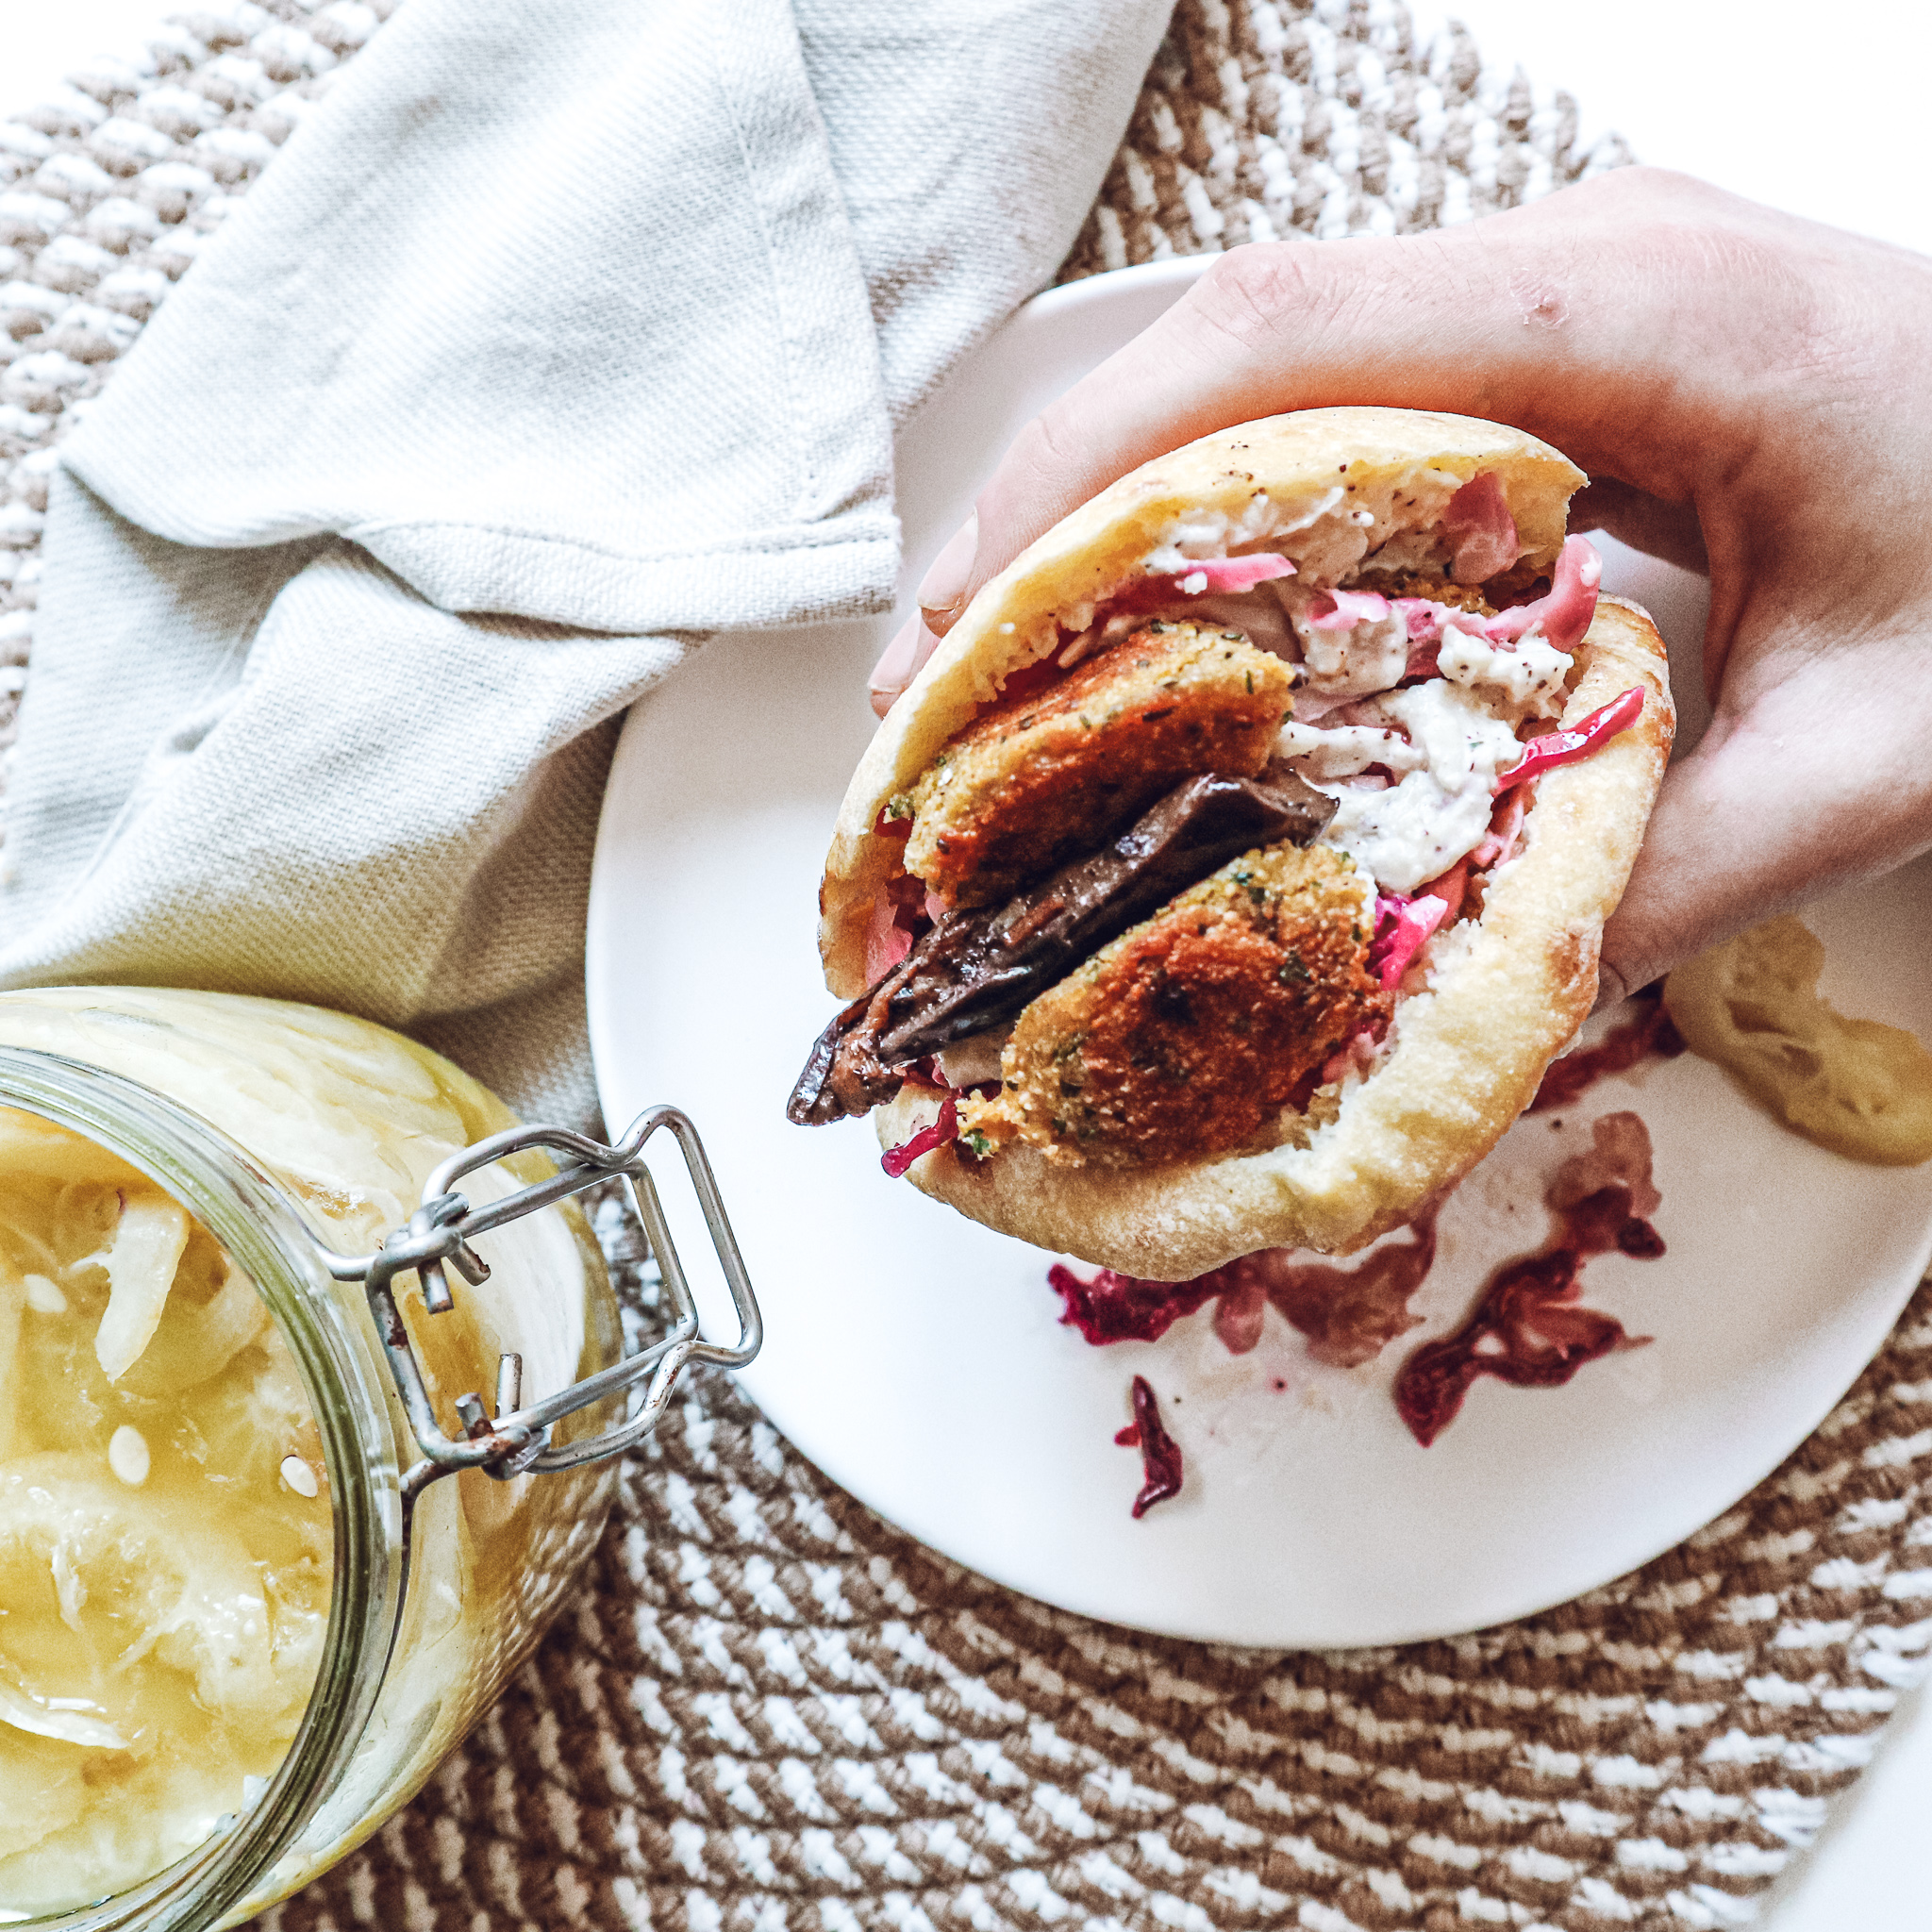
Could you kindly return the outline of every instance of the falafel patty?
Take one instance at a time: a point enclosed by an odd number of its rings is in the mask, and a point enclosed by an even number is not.
[[[913,821],[904,864],[949,907],[995,904],[1067,861],[1093,849],[1182,780],[1208,772],[1252,777],[1263,769],[1291,702],[1291,673],[1282,660],[1255,647],[1240,632],[1156,622],[1097,651],[1045,691],[1005,698],[954,738],[921,777],[910,795]]]
[[[1389,598],[1416,597],[1473,613],[1493,613],[1508,603],[1533,595],[1549,585],[1550,573],[1521,561],[1507,570],[1479,583],[1460,584],[1444,572],[1406,569],[1391,572],[1365,566],[1349,587],[1357,591],[1377,592]]]
[[[1386,1018],[1393,1002],[1366,966],[1373,927],[1373,885],[1343,853],[1282,842],[1235,859],[1115,941],[1025,1008],[1003,1052],[1001,1092],[960,1109],[961,1133],[978,1152],[1016,1137],[1070,1164],[1127,1165],[1215,1155],[1257,1141],[1325,1060],[1360,1031]]]

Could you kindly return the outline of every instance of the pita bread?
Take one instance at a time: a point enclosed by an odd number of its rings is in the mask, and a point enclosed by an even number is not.
[[[1546,1068],[1594,1005],[1601,928],[1624,891],[1668,757],[1674,724],[1663,641],[1641,608],[1605,597],[1576,655],[1561,721],[1572,724],[1636,684],[1647,693],[1639,722],[1582,761],[1547,772],[1536,783],[1518,856],[1489,873],[1481,915],[1443,929],[1424,955],[1427,986],[1398,1003],[1390,1049],[1369,1075],[1324,1091],[1290,1141],[1263,1151],[1135,1170],[1056,1162],[1021,1144],[975,1164],[944,1148],[915,1162],[908,1177],[964,1214],[1031,1242],[1151,1279],[1183,1280],[1266,1245],[1349,1254],[1406,1221],[1480,1161],[1532,1098]],[[1039,660],[1185,526],[1200,538],[1221,527],[1230,548],[1279,551],[1324,582],[1346,575],[1370,541],[1433,523],[1453,491],[1481,471],[1496,474],[1529,565],[1547,570],[1562,545],[1568,498],[1584,477],[1558,453],[1524,433],[1471,418],[1373,408],[1334,408],[1274,418],[1208,437],[1130,474],[1063,521],[982,590],[879,730],[854,777],[836,826],[821,897],[821,947],[830,988],[848,999],[864,991],[864,928],[878,889],[898,871],[904,842],[872,833],[884,803],[908,786],[1015,672]],[[911,1085],[874,1116],[882,1146],[901,1143],[938,1113],[937,1094]]]

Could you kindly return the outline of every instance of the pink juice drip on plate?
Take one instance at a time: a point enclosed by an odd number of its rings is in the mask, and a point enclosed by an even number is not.
[[[1597,1046],[1578,1050],[1551,1064],[1527,1112],[1552,1111],[1572,1105],[1606,1075],[1626,1072],[1647,1058],[1674,1058],[1688,1048],[1663,1006],[1661,981],[1647,986],[1632,996],[1631,1005],[1639,1008],[1637,1016],[1613,1027]]]
[[[1062,1321],[1093,1345],[1159,1339],[1173,1324],[1215,1301],[1215,1332],[1233,1355],[1246,1354],[1259,1341],[1264,1308],[1271,1305],[1308,1339],[1313,1357],[1333,1366],[1352,1366],[1374,1357],[1387,1343],[1418,1324],[1407,1305],[1434,1262],[1436,1208],[1430,1208],[1396,1240],[1379,1247],[1352,1268],[1305,1258],[1298,1250],[1268,1248],[1191,1280],[1174,1284],[1145,1280],[1103,1268],[1088,1282],[1063,1264],[1054,1264],[1047,1279],[1063,1300]]]

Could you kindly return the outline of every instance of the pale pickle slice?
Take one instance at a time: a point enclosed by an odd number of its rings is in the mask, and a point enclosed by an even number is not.
[[[1825,956],[1824,943],[1796,918],[1781,917],[1760,925],[1677,968],[1667,979],[1663,1003],[1691,1051],[1725,1068],[1752,1096],[1800,1135],[1850,1158],[1873,1164],[1914,1165],[1932,1158],[1932,1055],[1909,1031],[1837,1012],[1816,991]]]

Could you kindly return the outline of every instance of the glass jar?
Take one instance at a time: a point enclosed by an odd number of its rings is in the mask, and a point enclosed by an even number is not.
[[[609,1499],[608,1457],[648,1431],[687,1363],[742,1364],[758,1345],[758,1314],[693,1131],[672,1108],[653,1109],[613,1148],[557,1129],[519,1128],[499,1100],[436,1055],[379,1026],[311,1008],[233,995],[111,988],[0,993],[0,1195],[8,1190],[7,1147],[29,1170],[64,1129],[135,1173],[115,1198],[123,1227],[137,1198],[181,1231],[179,1206],[261,1297],[307,1399],[322,1478],[299,1456],[280,1464],[291,1523],[325,1508],[332,1564],[313,1682],[285,1757],[161,1870],[30,1923],[99,1932],[236,1923],[288,1894],[361,1841],[411,1795],[500,1691],[596,1543]],[[707,1343],[641,1155],[643,1141],[660,1125],[675,1133],[705,1208],[741,1323],[735,1347]],[[665,1328],[647,1349],[625,1357],[615,1297],[575,1192],[625,1176],[659,1271]],[[105,1457],[123,1484],[145,1482],[150,1451],[137,1429],[119,1427]],[[55,1556],[61,1614],[78,1636],[86,1594]],[[74,1427],[96,1465],[111,1415],[98,1403]],[[176,1565],[189,1581],[224,1534],[213,1508],[205,1541]],[[59,1288],[30,1275],[38,1307],[66,1309]],[[108,1249],[73,1264],[103,1263],[113,1302],[123,1278]],[[52,1737],[14,1692],[19,1728]],[[625,1420],[625,1391],[649,1378],[641,1408]],[[39,1697],[38,1707],[82,1707],[87,1700]],[[93,1351],[110,1365],[106,1315]]]

